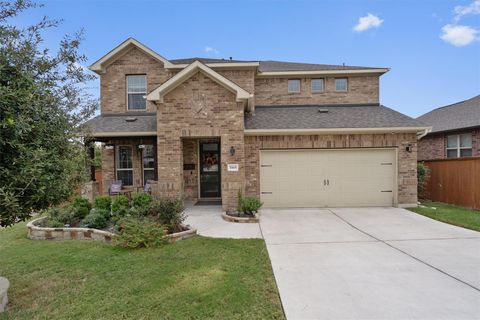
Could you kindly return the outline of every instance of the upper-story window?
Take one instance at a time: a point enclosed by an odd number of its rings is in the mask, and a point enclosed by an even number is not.
[[[145,97],[147,92],[146,85],[146,75],[128,75],[127,78],[127,101],[129,110],[133,110],[146,109],[146,101]]]
[[[311,91],[314,92],[323,92],[324,90],[324,79],[312,79],[311,82]]]
[[[288,82],[288,92],[291,93],[296,93],[300,92],[300,80],[298,79],[289,79]]]
[[[448,158],[463,157],[472,157],[472,136],[469,132],[468,134],[464,134],[450,135],[447,136],[447,145],[446,152]]]
[[[348,88],[348,82],[347,78],[336,78],[335,81],[335,91],[338,92],[346,92]]]

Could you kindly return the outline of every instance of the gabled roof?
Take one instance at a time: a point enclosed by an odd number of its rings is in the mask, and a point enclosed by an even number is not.
[[[436,132],[456,130],[480,126],[480,94],[470,99],[435,109],[417,118],[419,120],[433,127],[432,133]]]
[[[90,66],[89,69],[97,73],[105,73],[105,66],[109,64],[109,62],[113,60],[116,56],[125,50],[133,46],[136,47],[164,64],[165,68],[169,68],[173,66],[173,64],[165,58],[160,55],[133,38],[129,38],[123,42],[101,58]]]
[[[297,105],[275,106],[255,106],[255,115],[249,115],[245,117],[245,131],[254,134],[262,133],[267,134],[276,132],[280,133],[310,131],[324,131],[333,132],[337,131],[362,132],[417,132],[426,130],[429,127],[418,121],[396,111],[381,105],[365,105]]]
[[[247,101],[254,96],[233,82],[216,72],[199,61],[195,61],[171,78],[147,95],[147,100],[154,101],[162,101],[164,95],[171,91],[198,72],[201,72],[222,86],[236,94],[237,101]]]

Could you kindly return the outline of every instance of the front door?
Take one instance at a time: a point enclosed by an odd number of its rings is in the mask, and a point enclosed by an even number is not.
[[[221,168],[220,161],[220,146],[219,142],[200,142],[200,196],[203,198],[221,198],[221,185],[220,172]]]

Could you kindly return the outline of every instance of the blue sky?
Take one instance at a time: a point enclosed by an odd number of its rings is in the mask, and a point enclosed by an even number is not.
[[[46,46],[55,49],[62,35],[84,28],[86,38],[81,49],[89,58],[90,64],[130,36],[135,38],[167,58],[179,58],[195,56],[252,60],[279,60],[318,63],[355,65],[392,68],[381,79],[381,103],[413,117],[420,115],[436,107],[467,99],[480,93],[480,0],[443,1],[439,0],[395,1],[190,1],[109,1],[99,0],[65,1],[42,1],[46,6],[24,13],[15,23],[26,25],[46,14],[52,18],[64,18],[62,26],[46,33]],[[90,85],[97,94],[99,84],[98,80]]]

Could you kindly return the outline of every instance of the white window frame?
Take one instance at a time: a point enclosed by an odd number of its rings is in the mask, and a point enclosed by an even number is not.
[[[147,80],[147,75],[145,74],[131,74],[126,76],[126,93],[127,97],[126,98],[127,110],[137,111],[141,110],[145,110],[147,109],[147,105],[146,98],[145,99],[145,107],[140,109],[130,108],[129,101],[129,95],[136,95],[143,94],[145,97],[147,94],[147,85],[148,87]],[[141,92],[129,92],[129,84],[128,78],[131,77],[140,77],[138,76],[143,76],[145,80],[145,91]]]
[[[335,92],[347,92],[348,90],[348,78],[342,77],[344,78],[335,78],[334,81],[334,86]],[[337,87],[337,80],[345,80],[346,82],[345,90],[338,90]]]
[[[311,79],[311,92],[314,93],[324,92],[325,90],[325,82],[324,78],[315,78]],[[322,85],[322,89],[320,90],[314,90],[314,89],[313,85],[314,81],[321,81]]]
[[[448,151],[451,150],[456,150],[456,158],[461,158],[461,150],[472,150],[472,156],[473,154],[473,147],[472,134],[470,133],[465,133],[461,134],[457,134],[447,135],[446,138],[446,151],[445,155],[447,159],[448,157]],[[461,136],[463,136],[464,135],[468,135],[470,136],[471,146],[469,147],[461,147]],[[455,136],[457,141],[457,146],[455,147],[448,147],[448,138]]]
[[[301,91],[301,80],[299,79],[288,79],[287,82],[287,87],[288,93],[300,93]],[[292,82],[298,82],[298,90],[291,90],[290,87],[290,83]]]
[[[134,184],[134,153],[133,155],[134,149],[132,145],[118,145],[116,146],[115,163],[115,176],[116,180],[120,180],[118,178],[118,171],[131,171],[132,173],[132,184],[130,185],[123,185],[126,186],[133,186]],[[119,151],[120,147],[127,147],[131,149],[131,159],[132,167],[130,168],[119,168],[120,158],[119,160],[120,155]]]
[[[143,182],[144,186],[147,182],[147,179],[145,179],[145,171],[150,171],[154,172],[154,177],[155,175],[155,163],[156,163],[155,159],[155,155],[154,144],[147,144],[144,146],[152,146],[154,161],[154,167],[152,168],[145,168],[144,161],[145,153],[146,153],[145,149],[142,149],[142,164],[143,178]]]

